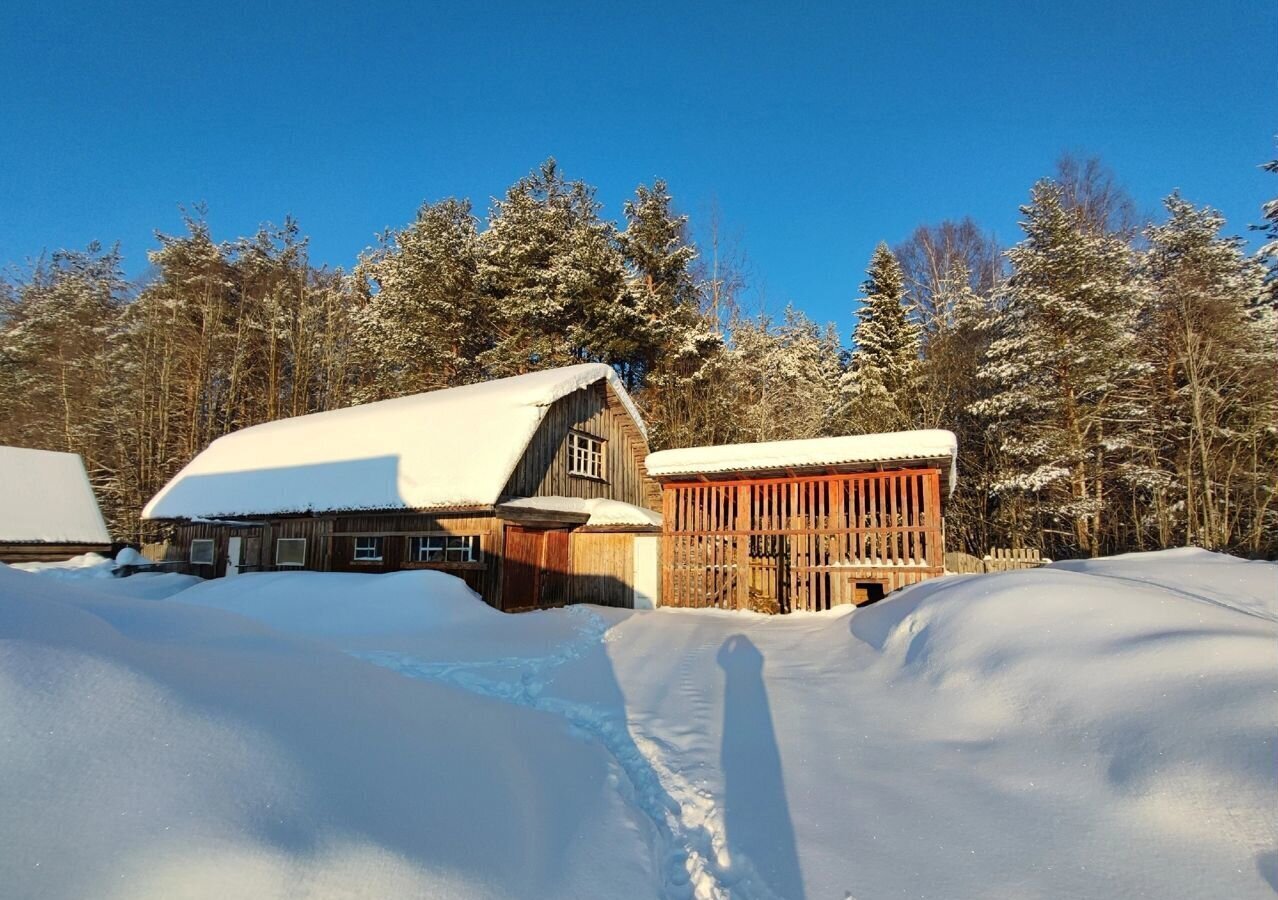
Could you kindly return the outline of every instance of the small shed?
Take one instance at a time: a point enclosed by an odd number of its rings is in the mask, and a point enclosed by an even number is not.
[[[642,468],[648,450],[645,426],[625,388],[609,365],[581,364],[297,417],[245,428],[212,442],[149,502],[142,516],[171,525],[169,558],[208,578],[255,571],[300,569],[378,573],[410,569],[439,569],[461,577],[491,605],[506,611],[584,602],[628,607],[645,604],[647,593],[635,576],[636,555],[659,533],[659,489]]]
[[[0,450],[0,562],[59,561],[87,552],[110,553],[112,542],[80,456],[72,453],[2,446]]]
[[[921,431],[667,450],[649,455],[646,469],[662,485],[662,605],[751,609],[762,611],[824,610],[838,605],[869,603],[898,588],[944,574],[944,503],[955,483],[956,437],[947,430]]]

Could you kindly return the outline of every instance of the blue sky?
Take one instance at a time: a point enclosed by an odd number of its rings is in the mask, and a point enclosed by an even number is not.
[[[1147,211],[1172,189],[1221,209],[1239,234],[1278,189],[1278,179],[1256,168],[1278,152],[1278,5],[1262,2],[1006,2],[682,3],[429,4],[118,4],[5,3],[0,9],[0,264],[23,263],[45,250],[120,240],[130,275],[143,272],[153,230],[180,231],[179,205],[205,201],[216,236],[230,238],[292,213],[311,238],[313,260],[347,267],[380,229],[408,222],[421,201],[468,195],[478,207],[551,154],[568,173],[596,185],[611,219],[637,183],[664,176],[682,208],[700,223],[717,202],[725,230],[746,251],[757,298],[775,311],[789,301],[847,331],[857,284],[876,241],[901,241],[917,224],[970,214],[1008,244],[1017,238],[1017,207],[1062,151],[1101,155]]]

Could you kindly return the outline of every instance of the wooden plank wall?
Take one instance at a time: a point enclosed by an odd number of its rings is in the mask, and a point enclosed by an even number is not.
[[[634,562],[634,533],[576,531],[571,534],[569,547],[570,557],[569,603],[590,603],[613,607],[634,608],[633,570]]]
[[[551,406],[503,491],[502,499],[537,496],[558,496],[617,499],[632,504],[654,508],[657,495],[655,484],[647,475],[642,465],[649,449],[636,425],[603,381],[562,398]],[[568,433],[574,429],[604,439],[606,443],[606,479],[602,481],[568,474],[566,444]]]
[[[437,568],[463,578],[487,602],[496,607],[500,601],[501,527],[493,515],[400,513],[396,512],[323,517],[292,517],[273,519],[250,525],[192,523],[175,526],[173,536],[166,547],[167,560],[181,563],[185,570],[203,577],[225,576],[229,538],[236,535],[244,539],[244,571],[275,571],[275,539],[303,537],[308,540],[305,569],[319,571],[385,572],[403,569]],[[480,534],[483,562],[476,564],[428,564],[407,561],[408,538],[416,534]],[[359,563],[353,559],[356,535],[384,536],[383,563]],[[212,565],[190,565],[190,541],[197,539],[213,539],[216,562]]]
[[[0,544],[0,562],[8,563],[61,561],[87,553],[97,553],[109,557],[112,548],[111,544],[58,544],[46,543],[6,542]]]
[[[866,602],[875,590],[885,593],[943,573],[943,546],[938,469],[697,483],[666,483],[663,493],[663,603],[674,606],[769,609],[785,612],[795,609],[820,610],[843,604]]]

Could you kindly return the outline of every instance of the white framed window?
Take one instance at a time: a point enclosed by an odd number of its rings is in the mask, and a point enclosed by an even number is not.
[[[569,433],[567,445],[568,457],[568,471],[570,475],[592,478],[601,480],[605,479],[604,449],[605,441],[596,437],[575,431]]]
[[[381,536],[355,537],[353,560],[357,561],[372,562],[379,562],[383,560],[383,552],[384,540]]]
[[[427,535],[411,537],[409,545],[409,562],[449,563],[475,563],[481,561],[480,542],[480,535]]]
[[[275,563],[276,567],[301,567],[305,565],[307,542],[305,538],[281,538],[276,541]]]
[[[192,564],[212,565],[215,561],[215,542],[211,539],[193,539],[190,544],[189,556]]]

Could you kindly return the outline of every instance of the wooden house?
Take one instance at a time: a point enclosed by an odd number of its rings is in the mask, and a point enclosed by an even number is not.
[[[90,552],[110,554],[112,542],[81,459],[77,454],[11,447],[0,447],[0,563],[59,561]]]
[[[647,471],[661,483],[663,499],[662,604],[669,606],[734,608],[764,611],[823,610],[839,605],[868,603],[895,589],[944,573],[943,504],[954,484],[956,441],[949,431],[916,431],[899,433],[670,450],[648,456]]]
[[[506,611],[585,601],[625,607],[655,603],[659,489],[643,468],[648,449],[644,424],[624,387],[608,365],[584,364],[288,419],[247,428],[214,441],[153,498],[142,515],[172,525],[167,555],[207,578],[257,571],[302,569],[378,573],[409,569],[439,569],[460,576],[490,604]]]

